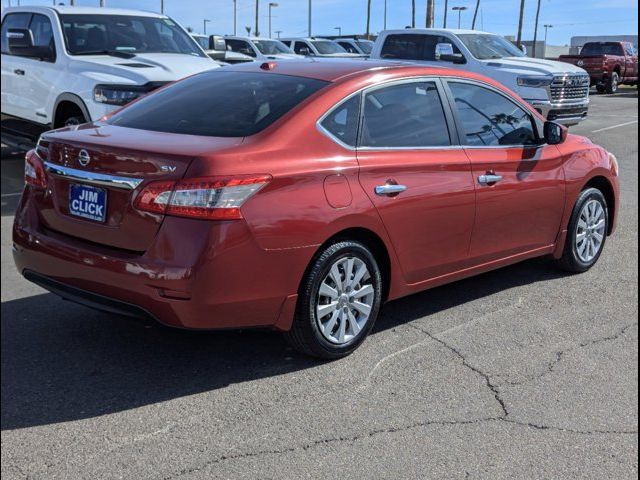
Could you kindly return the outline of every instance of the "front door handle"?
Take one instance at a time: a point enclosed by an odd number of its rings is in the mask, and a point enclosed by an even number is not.
[[[376,195],[381,196],[396,196],[403,192],[407,190],[407,186],[390,183],[375,187],[375,191]]]
[[[503,180],[503,177],[499,175],[491,174],[486,174],[478,177],[478,183],[482,185],[494,185],[498,183]]]
[[[15,69],[14,72],[15,74],[23,76],[24,74],[25,76],[25,71],[21,69]]]

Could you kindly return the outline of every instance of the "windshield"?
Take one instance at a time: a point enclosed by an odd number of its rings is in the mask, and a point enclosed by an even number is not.
[[[241,137],[250,136],[262,131],[329,83],[319,80],[285,75],[212,70],[190,77],[149,95],[123,109],[108,120],[111,125],[150,131],[216,137]]]
[[[205,36],[197,35],[192,35],[192,36],[198,43],[203,49],[208,50],[209,48],[209,38]]]
[[[616,55],[623,56],[624,52],[620,43],[588,43],[584,45],[581,54],[584,55]]]
[[[289,54],[293,53],[290,48],[289,48],[280,41],[272,40],[253,40],[254,44],[261,54],[266,55]]]
[[[360,40],[356,42],[364,54],[371,54],[373,50],[374,43],[370,41],[364,41]]]
[[[508,57],[523,57],[526,55],[513,44],[502,37],[496,35],[482,34],[460,34],[459,37],[464,44],[474,57],[479,60],[498,59]]]
[[[204,53],[199,49],[193,39],[187,34],[170,18],[120,15],[92,15],[66,14],[59,16],[63,26],[65,41],[69,54],[74,55],[107,54],[114,52],[130,54],[147,53],[167,53],[188,54],[205,57]]]
[[[342,54],[347,52],[343,47],[336,43],[332,41],[313,41],[312,43],[317,50],[319,54],[327,55],[328,54]]]

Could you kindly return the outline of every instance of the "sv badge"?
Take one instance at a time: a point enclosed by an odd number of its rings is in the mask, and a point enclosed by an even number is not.
[[[175,166],[170,166],[164,165],[160,167],[162,172],[170,173],[174,173],[177,169],[177,167]]]

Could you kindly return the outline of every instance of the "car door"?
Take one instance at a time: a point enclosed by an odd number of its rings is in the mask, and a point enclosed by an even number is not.
[[[359,146],[357,150],[361,185],[375,206],[388,233],[408,283],[413,284],[453,272],[464,266],[467,260],[475,212],[475,193],[470,163],[458,141],[448,106],[442,102],[442,84],[438,79],[426,78],[401,81],[374,88],[364,92]]]
[[[16,28],[19,29],[24,29],[28,28],[32,14],[23,12],[9,13],[4,16],[0,33],[1,43],[1,81],[2,85],[1,94],[1,109],[2,113],[21,118],[24,118],[26,96],[29,89],[26,84],[25,71],[24,69],[25,59],[10,52],[8,46],[8,30]]]
[[[467,154],[470,160],[477,193],[477,210],[470,251],[472,261],[476,264],[491,261],[534,250],[547,248],[554,244],[558,235],[564,209],[565,197],[563,159],[557,147],[545,144],[539,137],[538,130],[531,112],[501,91],[488,85],[462,80],[448,80],[450,98]]]

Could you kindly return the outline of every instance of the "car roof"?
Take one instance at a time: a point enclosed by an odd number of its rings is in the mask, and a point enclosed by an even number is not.
[[[315,79],[330,82],[336,82],[342,79],[360,74],[365,75],[383,70],[388,71],[408,70],[418,75],[425,75],[456,76],[477,79],[481,77],[472,73],[450,68],[424,66],[402,62],[387,60],[355,59],[349,58],[303,58],[292,60],[282,61],[256,62],[228,67],[225,67],[225,71],[266,72],[264,65],[276,65],[268,71],[275,74],[295,76]]]
[[[58,5],[54,6],[45,6],[25,5],[23,6],[3,8],[3,15],[14,12],[31,12],[35,13],[54,12],[65,15],[69,14],[86,15],[114,15],[137,16],[161,18],[166,18],[166,16],[155,12],[129,9],[71,6]]]
[[[445,34],[445,33],[457,35],[470,34],[480,34],[495,35],[495,34],[478,30],[452,29],[423,28],[422,28],[408,28],[410,29],[394,30],[388,30],[383,32],[379,35],[398,34]]]

